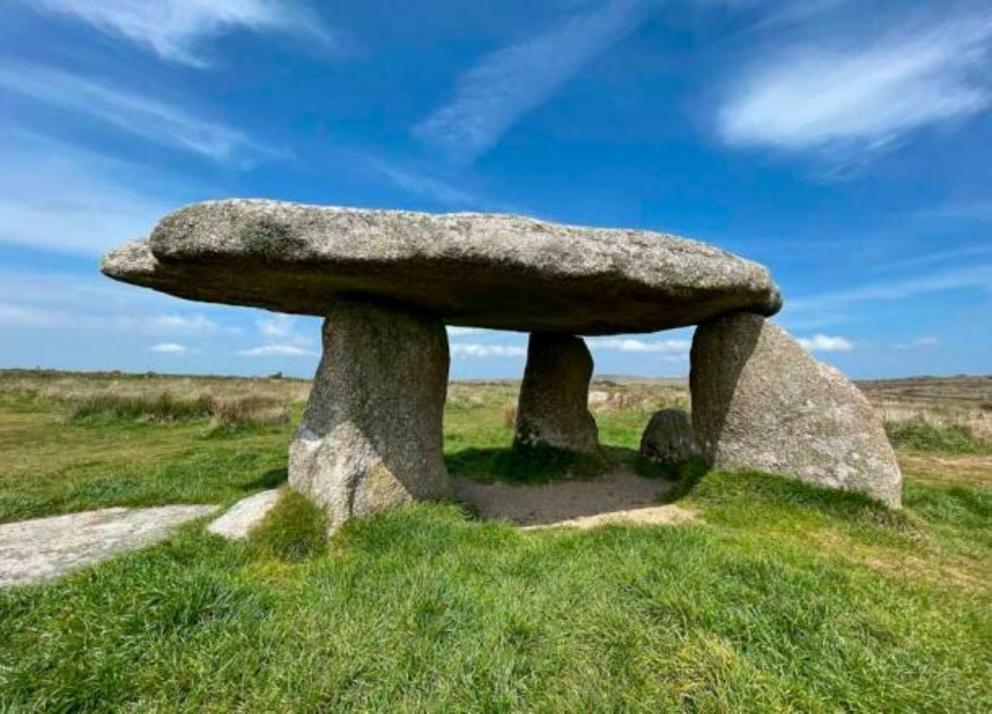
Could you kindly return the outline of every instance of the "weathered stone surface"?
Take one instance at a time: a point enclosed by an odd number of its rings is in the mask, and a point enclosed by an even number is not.
[[[645,332],[694,324],[737,309],[772,315],[781,307],[779,290],[764,267],[703,243],[645,231],[575,227],[501,214],[438,214],[309,206],[260,200],[229,200],[188,206],[162,219],[149,239],[128,244],[106,256],[101,269],[110,277],[195,300],[258,306],[283,312],[328,315],[333,302],[358,298],[399,304],[437,316],[450,324],[576,334]]]
[[[206,527],[208,531],[231,540],[242,540],[247,538],[251,530],[260,524],[277,503],[281,492],[279,489],[270,489],[242,499]]]
[[[164,539],[178,525],[213,513],[217,507],[206,505],[174,505],[142,509],[110,508],[0,525],[0,587],[41,581],[53,578],[73,570],[108,559],[115,555],[147,546]]]
[[[434,499],[448,496],[451,490],[442,454],[442,415],[446,392],[449,357],[445,327],[439,320],[385,307],[359,303],[339,303],[323,327],[324,350],[303,421],[290,448],[289,484],[325,508],[332,530],[353,517],[367,515],[413,499]]]
[[[677,409],[666,409],[657,412],[652,416],[642,436],[639,453],[650,460],[668,464],[680,464],[698,454],[698,450],[691,421],[685,411]]]
[[[529,338],[527,362],[519,396],[514,443],[519,446],[547,445],[576,452],[595,452],[598,448],[598,431],[595,421],[588,408],[588,391],[593,369],[593,359],[583,340],[578,337],[545,333],[532,333]]]
[[[752,469],[791,475],[822,486],[863,492],[890,506],[898,508],[901,502],[901,474],[880,419],[862,393],[836,370],[815,360],[794,338],[757,315],[743,313],[721,317],[697,328],[691,354],[692,419],[700,449],[709,462],[719,469]]]

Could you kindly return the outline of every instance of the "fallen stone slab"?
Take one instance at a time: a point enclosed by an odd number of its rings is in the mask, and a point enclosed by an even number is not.
[[[611,524],[627,524],[661,526],[671,526],[700,521],[695,510],[676,504],[666,504],[664,505],[648,506],[580,517],[552,523],[527,526],[521,526],[522,531],[542,530],[552,528],[575,528],[581,530],[588,530]]]
[[[281,489],[270,489],[245,498],[237,502],[222,515],[208,524],[207,531],[231,540],[243,540],[247,538],[252,530],[262,522],[278,501],[281,493]]]
[[[693,427],[704,458],[715,468],[727,470],[758,470],[790,476],[824,487],[862,492],[891,507],[900,507],[902,475],[880,418],[861,391],[837,370],[818,361],[786,332],[756,315],[741,313],[720,318],[697,327],[692,346],[690,383]]]
[[[207,505],[173,505],[142,509],[111,508],[36,519],[0,525],[0,587],[38,582],[54,578],[70,571],[108,559],[118,554],[148,546],[166,538],[176,526],[212,514],[218,507]]]
[[[189,299],[261,307],[282,312],[327,316],[338,299],[383,302],[422,311],[455,325],[586,335],[653,331],[695,324],[738,309],[772,316],[782,307],[779,290],[765,267],[705,243],[649,231],[568,226],[513,215],[470,213],[440,214],[314,206],[263,200],[227,200],[190,205],[163,218],[148,239],[129,243],[106,256],[101,267],[107,276]]]

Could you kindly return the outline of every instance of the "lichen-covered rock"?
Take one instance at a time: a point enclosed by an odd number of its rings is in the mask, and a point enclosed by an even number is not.
[[[149,546],[166,538],[179,525],[213,514],[219,508],[214,505],[171,505],[149,508],[110,508],[62,515],[0,525],[0,588],[44,581],[129,551]]]
[[[277,504],[281,493],[280,489],[269,489],[240,500],[220,516],[207,525],[207,531],[231,540],[242,540],[247,539],[251,532],[261,523]]]
[[[190,299],[262,307],[282,312],[327,315],[334,301],[358,298],[401,305],[443,318],[448,324],[575,334],[646,332],[693,324],[736,309],[772,315],[782,306],[778,288],[764,267],[704,243],[646,231],[567,226],[512,215],[467,213],[441,214],[312,206],[261,200],[230,200],[191,205],[164,217],[147,240],[127,244],[106,256],[101,269],[110,277]]]
[[[657,412],[652,416],[642,436],[640,447],[640,455],[655,462],[669,464],[681,464],[698,454],[693,428],[689,417],[685,411],[677,409],[666,409]]]
[[[303,420],[290,447],[289,484],[326,509],[332,530],[353,517],[368,515],[414,499],[439,499],[451,492],[442,452],[442,419],[447,383],[449,357],[445,327],[439,320],[384,307],[358,303],[340,303],[325,323],[323,331],[324,351]]]
[[[529,338],[527,362],[519,396],[516,424],[515,445],[521,447],[544,445],[570,451],[589,453],[598,450],[598,432],[596,423],[588,408],[589,385],[593,370],[593,359],[583,340],[578,337],[534,332]]]
[[[838,371],[814,359],[794,338],[756,314],[739,313],[719,318],[697,327],[691,353],[692,419],[697,441],[706,460],[716,468],[730,470],[754,469],[792,476],[821,486],[862,492],[894,508],[901,505],[901,474],[880,419],[864,395]]]

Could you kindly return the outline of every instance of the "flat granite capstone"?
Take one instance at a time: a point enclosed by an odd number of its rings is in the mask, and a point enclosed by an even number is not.
[[[189,205],[165,217],[147,239],[131,242],[106,255],[101,268],[108,277],[194,300],[261,307],[281,312],[327,316],[337,301],[370,301],[426,313],[454,325],[591,335],[655,331],[700,323],[723,313],[743,310],[770,316],[782,307],[779,290],[765,267],[704,243],[642,230],[576,227],[511,215],[471,213],[438,214],[316,206],[261,200],[238,199]]]

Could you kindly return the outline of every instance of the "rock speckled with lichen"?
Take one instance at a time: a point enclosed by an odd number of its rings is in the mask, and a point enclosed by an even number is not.
[[[698,450],[691,421],[687,413],[679,409],[664,409],[653,414],[642,436],[639,452],[641,456],[656,462],[675,465],[683,463],[698,454]]]
[[[515,429],[515,445],[521,447],[544,445],[570,451],[590,453],[598,450],[598,432],[596,423],[588,408],[589,383],[593,372],[593,360],[583,340],[579,337],[544,333],[532,333],[529,339],[527,362],[520,391]]]
[[[746,310],[770,316],[781,308],[780,292],[765,267],[701,242],[649,231],[568,226],[513,215],[470,213],[439,214],[313,206],[262,200],[228,200],[190,205],[163,218],[148,239],[127,244],[106,256],[101,269],[110,277],[190,299],[261,307],[283,312],[326,316],[337,301],[359,299],[401,305],[437,316],[449,324],[573,334],[600,334],[653,331],[698,323],[729,311]]]
[[[890,506],[900,507],[902,476],[880,418],[862,392],[835,369],[816,360],[790,335],[757,315],[741,313],[722,317],[697,327],[691,351],[691,377],[692,419],[698,444],[708,462],[716,468],[728,470],[758,470],[790,476],[825,487],[862,492]]]
[[[289,484],[325,509],[332,530],[353,517],[369,515],[414,499],[439,499],[450,495],[450,486],[443,458],[442,414],[446,395],[449,360],[446,331],[439,320],[385,307],[362,304],[340,304],[323,328],[324,351],[304,416],[289,450]]]

